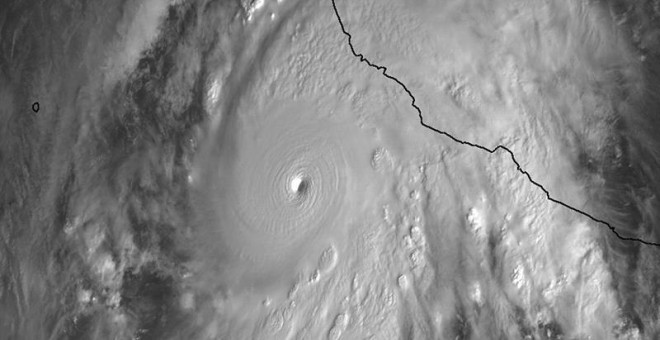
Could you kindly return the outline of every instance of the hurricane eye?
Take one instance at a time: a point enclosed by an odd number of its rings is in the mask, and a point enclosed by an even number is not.
[[[303,181],[302,176],[297,176],[292,179],[290,184],[290,188],[293,193],[298,193],[302,190],[304,190],[305,183]]]
[[[310,179],[304,175],[299,174],[291,179],[290,184],[290,193],[297,197],[304,196],[308,192],[310,184]]]

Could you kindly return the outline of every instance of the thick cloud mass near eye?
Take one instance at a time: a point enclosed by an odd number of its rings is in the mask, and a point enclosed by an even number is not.
[[[218,241],[217,246],[226,257],[223,264],[231,268],[227,275],[235,275],[236,284],[244,285],[255,280],[263,285],[277,285],[291,282],[278,282],[295,278],[295,270],[303,262],[308,264],[318,259],[322,245],[341,237],[345,231],[350,209],[348,202],[361,195],[356,191],[358,182],[356,164],[348,165],[347,159],[355,159],[356,149],[365,149],[365,145],[356,144],[356,137],[348,134],[359,132],[350,126],[319,117],[321,110],[318,106],[292,103],[276,103],[257,113],[247,113],[232,124],[226,136],[216,136],[221,146],[209,146],[209,153],[202,163],[204,175],[199,179],[200,187],[197,194],[200,201],[203,229]]]
[[[331,125],[323,122],[306,123],[301,121],[295,107],[287,117],[266,118],[265,123],[254,139],[243,142],[235,160],[237,164],[230,183],[229,198],[234,200],[229,208],[236,223],[241,225],[239,229],[252,233],[247,239],[258,239],[263,236],[282,243],[295,242],[300,238],[306,238],[333,223],[339,213],[346,194],[346,165],[343,154],[346,147],[341,145],[340,136]],[[253,135],[246,131],[238,136],[248,136]]]

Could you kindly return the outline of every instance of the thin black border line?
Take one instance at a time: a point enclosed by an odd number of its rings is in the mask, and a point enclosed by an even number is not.
[[[611,224],[603,220],[597,218],[583,211],[551,197],[549,192],[540,184],[532,179],[529,173],[522,168],[516,159],[513,152],[503,145],[499,145],[491,150],[484,146],[459,139],[446,132],[433,127],[424,123],[423,115],[421,110],[416,104],[416,99],[404,83],[395,77],[387,73],[387,68],[373,63],[361,54],[357,53],[352,43],[352,36],[346,29],[338,11],[335,0],[331,0],[336,17],[343,33],[348,39],[348,44],[353,55],[369,66],[377,70],[381,71],[382,75],[398,84],[408,95],[411,99],[411,105],[417,111],[420,123],[424,127],[439,134],[446,136],[455,142],[485,151],[491,154],[495,153],[499,148],[508,153],[516,166],[518,171],[526,176],[529,181],[544,192],[548,200],[589,218],[593,221],[603,224],[609,228],[619,239],[626,241],[635,241],[647,245],[660,247],[660,243],[651,242],[641,239],[621,236]]]

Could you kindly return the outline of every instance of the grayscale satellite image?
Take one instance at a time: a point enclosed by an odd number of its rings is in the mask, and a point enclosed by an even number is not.
[[[660,0],[5,0],[0,6],[0,340],[80,339],[321,340],[512,339],[517,340],[660,339]]]

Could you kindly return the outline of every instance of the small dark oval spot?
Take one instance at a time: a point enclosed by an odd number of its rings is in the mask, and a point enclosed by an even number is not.
[[[39,102],[34,102],[32,105],[32,109],[36,114],[39,111],[40,107]]]
[[[308,179],[304,178],[303,178],[299,184],[297,190],[298,195],[304,195],[307,191],[309,186]]]

